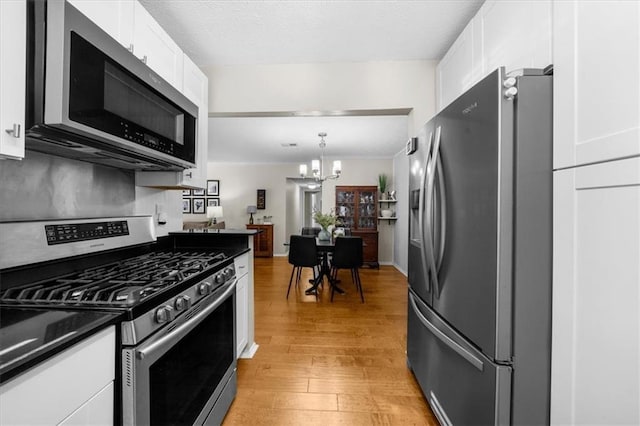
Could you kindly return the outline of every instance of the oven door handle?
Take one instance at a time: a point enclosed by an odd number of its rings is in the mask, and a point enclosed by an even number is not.
[[[206,317],[216,309],[227,299],[229,295],[235,291],[237,279],[234,279],[233,283],[211,304],[205,308],[183,324],[179,326],[171,332],[152,343],[147,347],[136,351],[137,358],[142,360],[146,357],[152,356],[154,352],[169,344],[180,339],[185,336]]]

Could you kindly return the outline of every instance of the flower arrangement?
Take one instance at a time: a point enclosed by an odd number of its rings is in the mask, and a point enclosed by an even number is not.
[[[314,210],[313,217],[316,223],[318,223],[325,231],[330,225],[336,226],[339,222],[339,220],[332,209],[329,213],[323,213],[319,210]]]

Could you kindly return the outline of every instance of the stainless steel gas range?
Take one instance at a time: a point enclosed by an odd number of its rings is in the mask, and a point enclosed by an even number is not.
[[[176,248],[169,240],[161,243],[156,240],[151,216],[130,217],[0,223],[0,278],[0,306],[47,310],[72,310],[116,312],[120,314],[118,356],[120,361],[116,399],[118,418],[125,424],[220,424],[236,393],[235,295],[236,277],[232,253],[204,248]]]

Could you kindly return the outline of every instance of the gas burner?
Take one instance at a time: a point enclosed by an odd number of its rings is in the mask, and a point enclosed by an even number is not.
[[[0,293],[0,302],[17,303],[86,305],[91,306],[132,306],[211,268],[228,258],[224,253],[187,251],[183,252],[160,251],[137,256],[126,260],[88,269],[55,279],[7,289]]]

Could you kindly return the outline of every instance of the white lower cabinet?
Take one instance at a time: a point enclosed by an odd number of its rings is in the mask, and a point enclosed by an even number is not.
[[[236,289],[236,332],[237,354],[238,358],[241,355],[247,345],[249,336],[249,267],[249,255],[245,254],[234,259],[236,271],[238,278]]]
[[[551,423],[559,425],[572,424],[640,424],[640,157],[557,171],[554,173],[554,244]]]
[[[112,326],[69,348],[38,366],[0,386],[0,425],[39,425],[74,424],[113,425],[115,365],[115,326]]]

